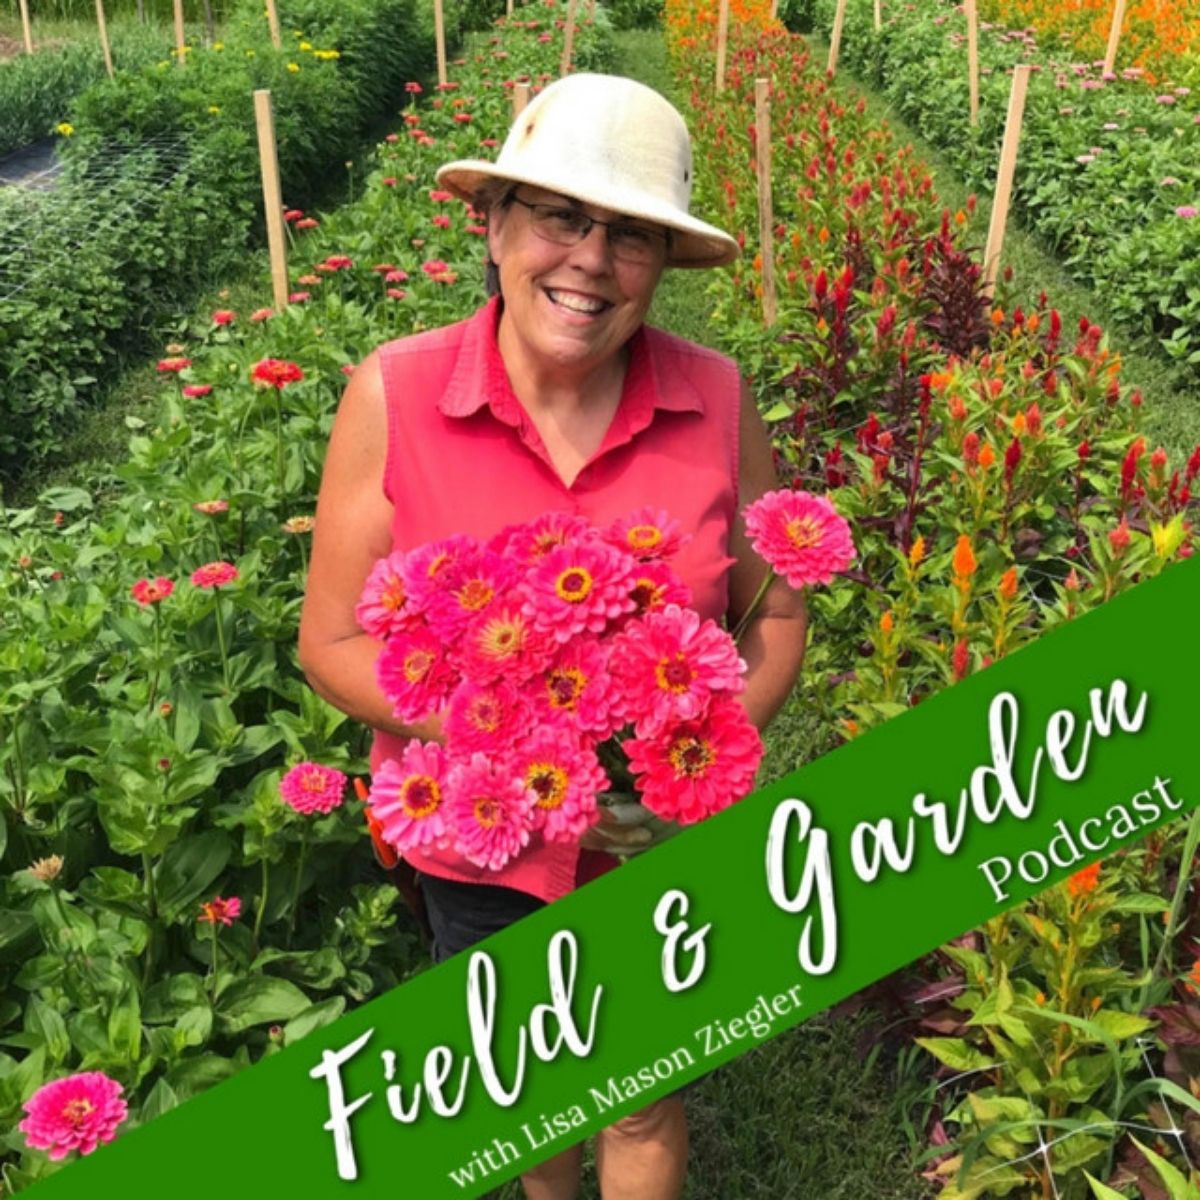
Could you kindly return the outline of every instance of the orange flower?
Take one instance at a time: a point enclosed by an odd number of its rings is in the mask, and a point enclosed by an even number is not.
[[[886,610],[882,615],[880,619],[880,631],[886,635],[892,633],[894,626],[894,619],[890,610]]]
[[[917,567],[923,559],[925,554],[926,546],[925,540],[923,536],[918,536],[912,544],[909,554],[909,563],[912,568]]]
[[[995,463],[995,453],[990,443],[985,443],[981,448],[979,452],[978,461],[979,466],[985,470]]]
[[[1187,986],[1189,990],[1195,994],[1200,995],[1200,958],[1197,958],[1194,962],[1188,978]]]
[[[1098,886],[1101,864],[1097,862],[1071,875],[1067,881],[1068,889],[1072,897],[1078,897],[1095,891]]]
[[[958,538],[953,558],[952,568],[958,584],[965,587],[976,570],[978,564],[971,545],[971,541],[968,535],[962,533]]]
[[[990,312],[990,318],[993,325],[999,327],[1004,321],[1005,315],[1002,308],[996,307]]]
[[[1016,566],[1012,566],[1003,573],[999,587],[999,593],[1004,600],[1009,601],[1015,599],[1018,591],[1018,574]]]

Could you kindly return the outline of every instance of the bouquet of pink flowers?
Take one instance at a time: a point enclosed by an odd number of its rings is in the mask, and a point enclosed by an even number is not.
[[[668,561],[685,542],[680,527],[663,512],[646,508],[602,530],[561,511],[503,530],[486,542],[459,535],[379,560],[367,579],[356,614],[362,629],[386,643],[377,664],[377,678],[397,717],[411,725],[441,714],[444,742],[412,740],[399,760],[387,760],[373,778],[368,809],[384,840],[399,850],[448,846],[476,865],[498,871],[539,832],[547,841],[574,842],[599,819],[601,796],[635,788],[645,809],[662,820],[691,825],[751,791],[763,744],[738,699],[746,669],[731,635],[690,608],[691,595]],[[813,542],[807,555],[819,574],[848,565],[853,553],[845,523],[833,513],[843,532],[818,529],[809,519],[791,527]],[[786,518],[770,511],[771,497],[803,497],[803,493],[774,493],[757,502],[769,525],[787,542]],[[788,581],[796,587],[794,536]]]

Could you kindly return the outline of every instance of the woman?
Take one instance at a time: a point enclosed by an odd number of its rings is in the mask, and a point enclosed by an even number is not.
[[[738,513],[775,483],[769,440],[734,364],[713,352],[642,325],[664,267],[722,266],[737,255],[734,239],[688,214],[692,175],[690,139],[680,114],[656,92],[624,78],[574,74],[545,89],[517,119],[496,162],[454,162],[440,169],[437,182],[487,213],[489,266],[499,293],[468,321],[387,344],[356,370],[335,419],[319,498],[315,542],[300,632],[301,662],[313,686],[328,701],[377,730],[372,765],[402,752],[406,738],[439,738],[440,717],[412,727],[398,722],[373,680],[380,645],[357,628],[354,611],[366,574],[379,557],[456,533],[482,537],[554,510],[583,516],[601,526],[649,504],[681,521],[692,539],[672,562],[702,616],[734,620],[748,608],[767,570],[750,548]],[[444,850],[407,856],[420,876],[439,961],[570,890],[615,862],[602,852],[619,834],[604,821],[589,831],[580,848],[535,840],[502,872],[487,872]],[[680,1195],[686,1168],[687,1134],[682,1101],[671,1096],[601,1132],[595,1152],[604,1200],[669,1200]],[[804,609],[799,595],[777,580],[739,643],[748,671],[742,703],[760,730],[784,702],[798,673],[804,645]],[[574,1147],[522,1177],[529,1200],[568,1200],[577,1192],[582,1148]]]

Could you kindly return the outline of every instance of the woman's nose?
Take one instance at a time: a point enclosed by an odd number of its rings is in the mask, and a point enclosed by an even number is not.
[[[593,273],[604,273],[611,270],[612,252],[608,241],[607,228],[600,224],[594,224],[585,237],[571,247],[570,262]]]

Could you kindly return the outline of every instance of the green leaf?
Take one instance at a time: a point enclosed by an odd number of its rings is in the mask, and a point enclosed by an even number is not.
[[[1127,1200],[1127,1198],[1112,1188],[1100,1182],[1089,1173],[1085,1171],[1085,1176],[1093,1193],[1097,1200]]]
[[[179,1062],[164,1076],[181,1101],[185,1100],[236,1074],[239,1069],[238,1063],[214,1054],[205,1054]]]
[[[151,1090],[141,1108],[140,1119],[144,1123],[152,1120],[175,1107],[180,1103],[179,1098],[165,1078],[160,1078]]]
[[[1135,1036],[1151,1028],[1156,1024],[1155,1020],[1113,1009],[1102,1009],[1092,1015],[1091,1022],[1110,1036],[1118,1040],[1124,1040]]]
[[[958,1071],[970,1071],[987,1068],[997,1065],[996,1060],[989,1057],[960,1038],[916,1038],[916,1043],[927,1050],[943,1063]]]
[[[119,1002],[111,1009],[108,1019],[107,1031],[109,1045],[114,1053],[133,1063],[139,1058],[141,1051],[141,1040],[140,997],[135,987],[130,986],[123,993]]]
[[[1133,1142],[1148,1160],[1165,1185],[1172,1200],[1196,1200],[1198,1190],[1191,1185],[1176,1167],[1136,1139],[1132,1138]]]
[[[238,1033],[254,1025],[286,1021],[296,1016],[310,1005],[309,998],[295,985],[285,980],[262,975],[250,975],[232,983],[219,998],[217,1010],[222,1029],[229,1033]]]
[[[60,1063],[66,1058],[70,1050],[70,1041],[64,1019],[57,1010],[36,995],[31,997],[25,1011],[24,1029],[40,1038],[52,1064]]]
[[[1155,913],[1169,911],[1170,903],[1163,897],[1147,893],[1134,892],[1122,897],[1112,904],[1109,911],[1121,913]]]
[[[190,834],[167,850],[157,870],[158,896],[160,911],[169,922],[186,913],[209,888],[228,863],[231,851],[230,839],[222,830],[209,830],[196,834]]]
[[[313,1005],[299,1013],[284,1026],[284,1045],[289,1046],[315,1030],[331,1023],[339,1018],[344,1011],[346,1002],[343,996],[335,996]]]

